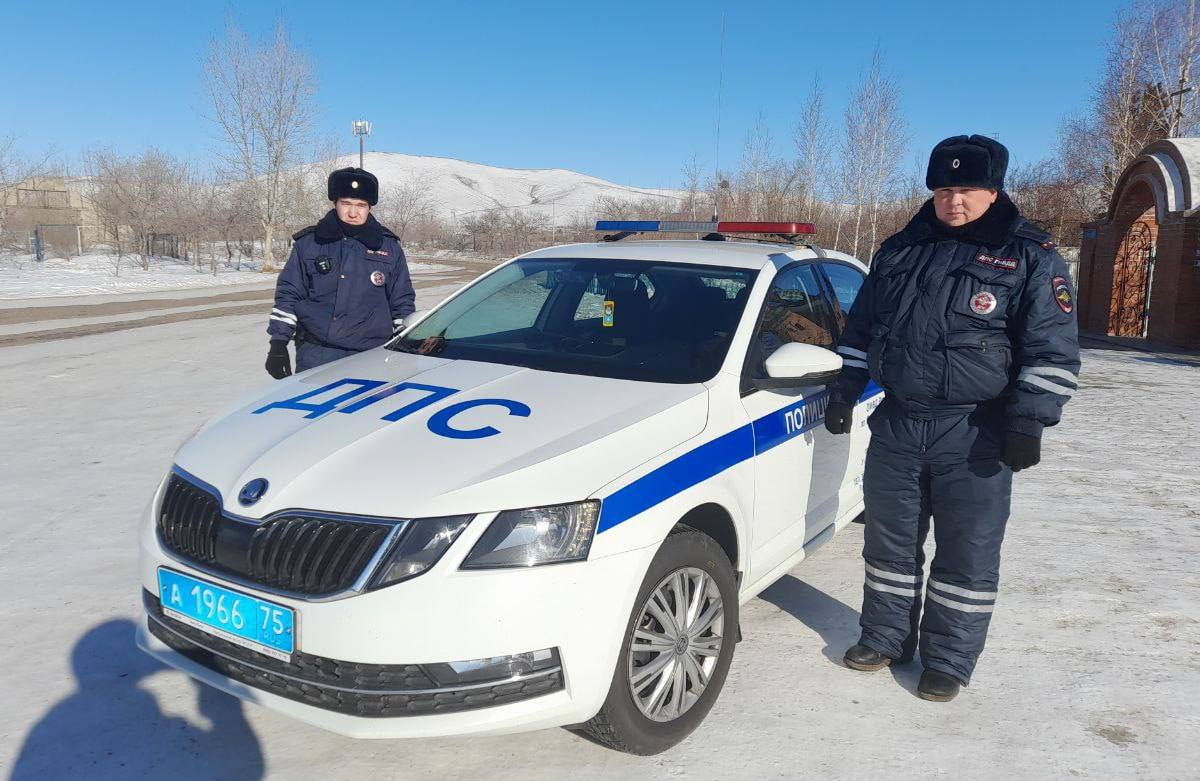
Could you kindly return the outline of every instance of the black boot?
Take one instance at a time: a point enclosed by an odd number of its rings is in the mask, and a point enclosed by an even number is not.
[[[846,651],[843,661],[846,666],[852,669],[862,671],[877,671],[893,663],[892,659],[867,646],[860,644],[856,644]]]
[[[917,693],[920,698],[930,701],[939,702],[947,702],[955,698],[961,687],[960,681],[950,675],[931,669],[925,669],[922,674],[917,687]]]

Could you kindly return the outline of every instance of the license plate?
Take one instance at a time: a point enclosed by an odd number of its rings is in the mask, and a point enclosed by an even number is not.
[[[294,649],[295,614],[292,609],[210,583],[164,568],[158,568],[158,577],[161,603],[165,614],[190,626],[236,644],[288,662]]]

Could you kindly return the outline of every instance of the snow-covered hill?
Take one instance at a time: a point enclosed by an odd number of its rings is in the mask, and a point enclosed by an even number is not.
[[[677,191],[627,187],[595,177],[564,169],[516,169],[496,167],[447,158],[418,156],[385,152],[367,152],[363,166],[379,178],[381,186],[381,202],[386,198],[387,190],[419,182],[424,183],[439,215],[448,220],[462,219],[466,214],[481,214],[490,209],[510,209],[541,212],[560,226],[579,216],[592,216],[592,208],[599,197],[607,196],[630,201],[639,201],[645,198],[662,199],[665,210],[671,208],[681,194]],[[338,158],[327,165],[331,168],[359,165],[358,154]]]

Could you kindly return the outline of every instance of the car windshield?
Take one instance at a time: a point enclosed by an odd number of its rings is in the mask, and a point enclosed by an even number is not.
[[[646,261],[579,259],[534,259],[516,261],[479,280],[388,346],[394,350],[576,374],[667,383],[695,383],[713,378],[723,361],[756,272],[742,269]]]

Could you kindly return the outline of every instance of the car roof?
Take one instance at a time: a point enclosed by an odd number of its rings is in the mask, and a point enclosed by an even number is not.
[[[521,255],[521,259],[548,258],[586,258],[630,260],[641,260],[731,267],[757,270],[769,265],[779,266],[797,260],[820,257],[820,253],[807,246],[796,246],[734,239],[723,241],[683,240],[630,240],[560,245],[537,250]],[[840,253],[822,250],[826,256],[849,261],[861,266],[856,260]]]

